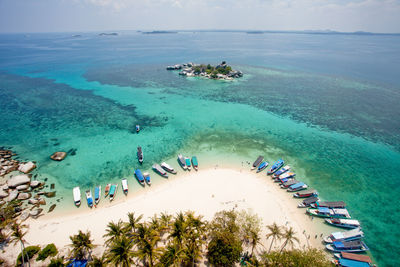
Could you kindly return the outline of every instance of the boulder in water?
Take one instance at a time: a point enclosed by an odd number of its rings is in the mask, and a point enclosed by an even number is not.
[[[36,181],[31,181],[30,185],[32,187],[30,188],[35,188],[39,186],[40,186],[41,182],[39,181],[34,180]]]
[[[56,161],[60,161],[64,159],[66,157],[67,153],[65,152],[55,152],[54,154],[50,156],[50,158]]]
[[[46,200],[42,198],[39,198],[38,200],[40,205],[46,205]]]
[[[52,212],[55,208],[56,206],[56,204],[54,204],[50,206],[48,213]]]
[[[55,197],[56,196],[56,192],[54,191],[52,192],[45,192],[44,195],[49,198]]]
[[[29,199],[28,203],[34,205],[35,205],[39,203],[39,200],[35,199]]]
[[[20,185],[21,185],[25,184],[30,183],[30,179],[28,175],[24,174],[20,175],[17,175],[11,178],[7,181],[9,188],[14,188]]]
[[[18,196],[18,198],[16,199],[21,200],[25,200],[31,198],[31,194],[29,193],[19,193]]]
[[[26,163],[21,163],[18,168],[19,171],[24,173],[28,173],[32,171],[32,170],[36,168],[36,165],[32,162],[28,162]]]

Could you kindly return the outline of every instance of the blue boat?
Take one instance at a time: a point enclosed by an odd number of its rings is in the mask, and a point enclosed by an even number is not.
[[[93,199],[92,197],[91,190],[86,190],[85,195],[86,193],[87,203],[90,208],[94,207],[93,206]]]
[[[268,162],[265,161],[261,163],[258,167],[256,173],[257,171],[257,173],[262,171],[263,170],[268,166]]]
[[[342,258],[334,262],[338,263],[337,264],[337,266],[348,267],[370,267],[371,265],[369,263],[365,262],[361,262],[353,260],[347,259],[342,259]]]
[[[273,174],[273,178],[277,178],[278,177],[284,173],[290,170],[291,167],[288,165],[281,168],[281,169],[277,171]]]
[[[370,250],[369,249],[363,241],[359,240],[354,240],[356,241],[335,241],[331,244],[326,245],[326,249],[332,252],[364,252],[368,250]]]
[[[101,186],[99,185],[95,187],[94,196],[95,194],[95,204],[99,204],[97,203],[100,201],[101,195]]]
[[[296,192],[302,190],[309,188],[308,187],[305,183],[301,182],[290,186],[289,187],[287,190],[289,192]]]
[[[151,185],[151,181],[150,174],[146,172],[144,173],[143,174],[143,175],[147,184],[150,185]]]
[[[135,175],[139,183],[144,186],[145,185],[145,181],[144,177],[142,173],[139,169],[136,169],[135,171]]]
[[[284,161],[281,159],[277,160],[271,167],[270,170],[268,170],[267,174],[269,175],[274,173],[278,170],[284,165]]]

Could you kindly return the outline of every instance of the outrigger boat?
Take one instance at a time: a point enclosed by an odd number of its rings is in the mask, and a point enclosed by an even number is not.
[[[259,156],[254,162],[252,166],[251,170],[253,170],[262,162],[264,158],[263,156]]]
[[[281,159],[280,159],[276,161],[271,167],[268,171],[267,174],[269,175],[274,173],[284,165],[284,161]]]
[[[340,218],[347,219],[351,218],[351,217],[348,212],[347,209],[340,209],[332,208],[334,209],[323,207],[319,207],[317,208],[309,208],[307,209],[307,213],[312,216],[315,216],[325,218]]]
[[[95,204],[98,204],[101,198],[101,186],[99,185],[95,187],[94,196],[95,194]]]
[[[92,195],[91,190],[86,190],[85,193],[87,201],[88,206],[91,208],[93,207],[93,199]]]
[[[137,155],[139,163],[142,164],[143,162],[143,152],[141,147],[139,145],[137,148]]]
[[[268,162],[264,161],[258,166],[257,171],[257,173],[261,172],[263,170],[268,166]]]
[[[317,197],[318,196],[318,192],[314,189],[309,189],[307,190],[306,190],[293,194],[293,197],[300,198],[307,198],[313,196]]]
[[[319,200],[319,198],[314,196],[310,196],[312,197],[309,197],[305,199],[300,203],[298,204],[298,208],[303,208],[311,206],[309,205],[313,203],[314,203]]]
[[[151,185],[151,181],[150,174],[146,172],[144,173],[143,174],[143,175],[147,184],[150,185]]]
[[[165,170],[170,173],[174,174],[178,173],[174,170],[174,168],[170,166],[170,165],[165,162],[162,162],[161,165],[161,167]]]
[[[152,165],[153,170],[159,174],[160,175],[166,178],[168,178],[168,174],[167,173],[160,165],[156,163],[157,164],[153,164],[153,167]]]
[[[280,185],[280,187],[284,189],[289,187],[289,186],[293,185],[297,183],[299,183],[301,182],[294,179],[290,179]]]
[[[374,266],[370,257],[366,255],[361,255],[353,253],[343,252],[339,253],[335,253],[334,256],[339,260],[334,260],[334,264],[338,266],[349,267],[369,267]]]
[[[302,190],[307,189],[308,185],[304,184],[306,183],[301,182],[300,183],[294,184],[288,187],[287,191],[290,192],[296,192]]]
[[[332,243],[336,241],[347,241],[358,240],[364,237],[364,234],[359,227],[354,229],[343,232],[335,232],[327,236],[323,239],[325,243]]]
[[[105,197],[107,197],[109,193],[111,185],[112,184],[107,184],[105,188]]]
[[[110,200],[111,202],[114,198],[117,190],[118,185],[116,184],[112,184],[110,188],[109,195]]]
[[[193,170],[194,168],[197,172],[198,168],[198,161],[196,156],[193,156],[191,160],[192,162]]]
[[[326,218],[325,221],[327,223],[334,226],[338,227],[352,229],[361,227],[360,226],[360,224],[358,220],[350,219],[329,218]]]
[[[81,196],[80,189],[79,187],[75,187],[73,188],[73,192],[74,204],[78,207],[79,207],[81,203]]]
[[[272,176],[273,178],[277,178],[281,175],[290,170],[291,167],[288,164],[287,166],[283,166],[280,170],[276,171]]]
[[[139,170],[141,169],[136,169],[135,171],[135,175],[139,183],[143,186],[145,185],[144,179],[145,180],[143,175],[141,171]]]
[[[125,195],[128,193],[128,185],[127,178],[126,180],[125,178],[121,180],[122,188]]]
[[[191,158],[185,157],[185,163],[187,167],[187,168],[190,172],[191,168],[191,163],[190,159]]]
[[[354,240],[356,241],[336,241],[331,244],[326,245],[326,249],[332,252],[364,252],[368,250],[370,250],[369,249],[363,241],[359,240]]]
[[[186,162],[184,156],[183,158],[182,154],[179,154],[178,157],[178,162],[183,169],[186,170],[187,170]]]
[[[342,201],[326,202],[328,201],[319,202],[319,201],[310,206],[312,206],[314,208],[322,207],[331,208],[344,208],[346,207],[346,203]]]

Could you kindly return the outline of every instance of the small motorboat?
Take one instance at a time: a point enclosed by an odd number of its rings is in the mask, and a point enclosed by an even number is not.
[[[121,180],[122,188],[125,195],[128,193],[128,183],[127,178],[126,180],[125,178]]]
[[[272,178],[277,178],[284,173],[290,170],[291,167],[289,165],[285,165],[287,166],[284,166],[279,170],[275,172],[272,176]]]
[[[85,193],[87,201],[88,206],[91,208],[93,207],[93,199],[92,195],[91,190],[86,190]]]
[[[187,170],[186,161],[184,157],[183,158],[182,154],[179,154],[178,157],[178,162],[183,169],[186,170]]]
[[[294,179],[290,179],[280,185],[281,188],[285,189],[292,185],[297,184],[295,183],[299,183],[301,182]]]
[[[150,185],[151,185],[151,181],[150,174],[146,172],[144,172],[143,175],[147,184]]]
[[[143,162],[143,152],[141,147],[139,145],[137,148],[137,155],[139,163],[142,164]]]
[[[170,166],[170,165],[165,162],[162,162],[161,165],[161,167],[165,170],[170,173],[174,174],[178,173],[174,170],[174,168]]]
[[[293,197],[300,198],[307,198],[313,196],[317,197],[318,196],[318,192],[314,189],[309,189],[307,190],[306,190],[293,194]]]
[[[162,176],[166,178],[168,178],[168,174],[167,173],[160,165],[156,163],[155,165],[154,163],[152,167],[155,172]]]
[[[140,126],[138,125],[136,125],[136,132],[139,133],[140,131]]]
[[[298,208],[303,208],[311,206],[309,205],[311,204],[317,202],[315,201],[319,201],[319,198],[314,196],[310,196],[312,197],[309,197],[305,199],[300,203],[298,204]]]
[[[346,207],[346,203],[343,201],[323,201],[321,202],[319,201],[311,205],[311,207],[316,208],[320,207],[333,208],[344,208]]]
[[[349,241],[362,239],[364,236],[364,234],[359,227],[354,229],[342,232],[335,232],[331,234],[328,236],[324,237],[324,242],[329,244],[334,242],[335,241]]]
[[[344,228],[352,229],[361,227],[360,226],[360,224],[358,220],[350,219],[331,218],[330,218],[326,218],[325,221],[327,223],[333,226]]]
[[[290,192],[295,192],[309,188],[308,187],[308,185],[304,184],[306,183],[300,182],[295,184],[294,184],[288,187],[287,191]]]
[[[268,162],[264,161],[258,166],[256,173],[257,172],[258,173],[265,169],[268,165]]]
[[[295,177],[297,175],[293,172],[286,172],[282,174],[277,178],[275,179],[284,180],[282,179],[287,179]]]
[[[320,217],[325,218],[337,218],[350,219],[351,217],[348,212],[347,209],[343,208],[338,209],[334,208],[319,207],[317,208],[309,208],[307,209],[307,213],[312,216]]]
[[[141,171],[139,170],[141,169],[136,169],[135,171],[135,175],[139,183],[143,186],[145,185],[145,180],[143,175]]]
[[[259,164],[263,161],[264,157],[260,155],[254,162],[251,169],[252,170],[256,169]]]
[[[112,201],[115,197],[118,185],[116,184],[112,184],[110,188],[109,195],[110,201]]]
[[[78,207],[79,207],[81,203],[81,194],[80,189],[79,187],[75,187],[73,188],[73,192],[74,204]]]
[[[105,197],[107,197],[109,193],[111,185],[112,184],[107,184],[105,188]]]
[[[331,244],[326,245],[326,249],[332,252],[364,252],[369,250],[369,249],[363,241],[359,240],[355,240],[353,241],[336,241]]]
[[[198,169],[198,161],[196,156],[193,156],[191,160],[192,162],[193,169],[197,171]]]
[[[101,186],[99,185],[95,187],[94,193],[95,197],[94,196],[95,202],[95,204],[98,204],[100,200],[101,196]]]
[[[185,158],[185,163],[187,167],[187,168],[190,172],[191,168],[191,162],[190,158],[186,157]]]
[[[362,255],[353,253],[346,252],[342,252],[338,253],[334,253],[334,256],[338,259],[333,261],[336,266],[353,267],[357,266],[358,267],[370,267],[374,266],[370,257],[366,255]]]
[[[268,171],[267,174],[270,175],[274,173],[280,169],[284,164],[284,161],[281,159],[280,159],[276,161],[271,167]]]

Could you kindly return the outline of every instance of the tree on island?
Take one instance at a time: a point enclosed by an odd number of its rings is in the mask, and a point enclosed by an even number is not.
[[[28,254],[25,254],[25,247],[24,243],[26,242],[24,238],[27,233],[27,231],[24,232],[23,229],[28,227],[26,225],[22,224],[21,225],[16,222],[13,222],[11,225],[11,232],[12,230],[11,237],[11,242],[15,244],[20,243],[21,247],[22,261],[22,265],[25,266],[25,257],[26,255],[27,259],[28,266],[30,266],[29,258]]]
[[[93,242],[91,239],[91,235],[89,230],[85,233],[83,233],[80,229],[77,235],[70,236],[70,239],[72,243],[69,245],[72,247],[71,256],[76,259],[80,260],[85,259],[87,260],[92,258],[91,257],[92,250],[94,247]]]

